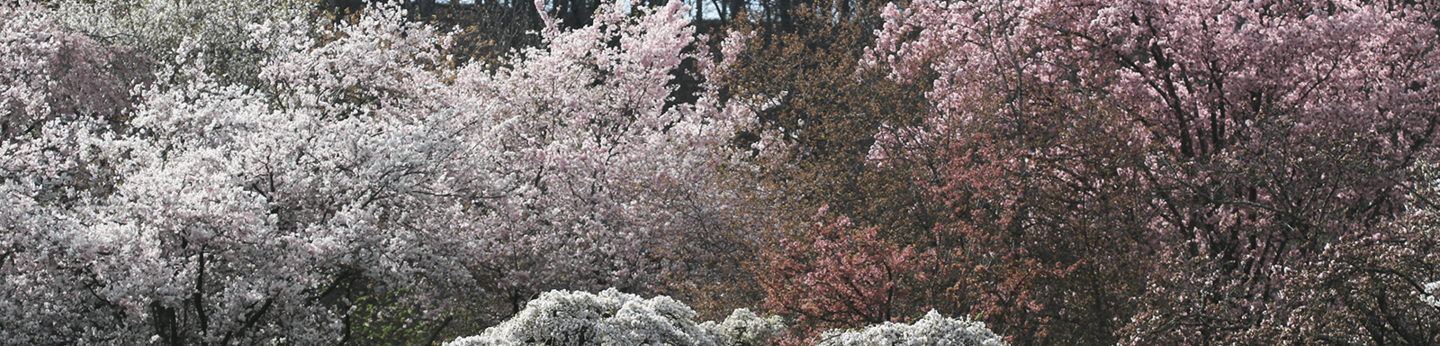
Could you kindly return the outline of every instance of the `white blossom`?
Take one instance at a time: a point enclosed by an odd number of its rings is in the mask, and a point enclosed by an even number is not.
[[[987,328],[983,322],[969,320],[965,318],[957,319],[944,317],[932,309],[925,317],[912,324],[903,324],[888,322],[858,330],[833,330],[825,333],[819,346],[1000,346],[1006,344],[1003,339]]]
[[[717,346],[754,346],[769,345],[770,341],[778,337],[787,330],[780,316],[774,316],[762,317],[744,308],[735,309],[723,322],[706,321],[700,324],[700,328],[706,330],[715,340]]]
[[[1440,281],[1425,284],[1425,294],[1421,296],[1421,300],[1434,307],[1440,308]]]
[[[611,288],[596,294],[586,292],[554,291],[543,293],[516,316],[494,327],[489,328],[481,335],[456,339],[447,346],[543,345],[564,346],[638,346],[642,345],[699,346],[717,346],[711,336],[693,322],[697,314],[687,306],[665,296],[646,299]]]
[[[315,4],[310,0],[218,0],[196,1],[171,0],[62,0],[54,3],[56,20],[60,24],[91,36],[100,38],[109,43],[131,47],[162,61],[171,61],[178,52],[187,63],[202,67],[228,84],[232,82],[253,82],[256,73],[271,52],[249,48],[247,44],[253,27],[269,23],[286,23],[303,31],[310,21],[304,19]]]

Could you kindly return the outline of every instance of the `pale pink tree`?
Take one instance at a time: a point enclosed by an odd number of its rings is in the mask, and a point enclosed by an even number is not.
[[[53,15],[38,4],[21,1],[0,5],[0,33],[0,48],[4,46],[0,61],[0,134],[7,138],[36,132],[46,121],[59,117],[90,117],[105,120],[116,126],[123,125],[125,114],[136,100],[131,95],[131,87],[150,81],[149,59],[125,48],[104,46],[86,36],[65,30],[53,22]]]
[[[500,66],[456,65],[443,54],[450,38],[408,21],[395,4],[370,6],[358,20],[327,27],[301,19],[273,20],[252,26],[247,49],[265,54],[252,86],[207,68],[203,42],[182,41],[159,75],[172,83],[147,90],[127,136],[97,135],[78,125],[46,132],[75,138],[5,141],[16,154],[12,223],[23,223],[28,231],[12,234],[3,266],[7,286],[5,343],[206,344],[257,343],[325,344],[350,342],[365,317],[357,312],[355,299],[364,294],[387,293],[418,312],[416,325],[442,329],[441,317],[460,308],[480,311],[493,302],[508,302],[512,309],[544,289],[617,286],[630,291],[647,291],[668,265],[654,256],[677,233],[702,228],[728,201],[729,193],[713,187],[713,172],[727,164],[727,139],[750,116],[744,107],[722,107],[715,96],[718,85],[706,84],[696,102],[675,102],[670,72],[689,62],[706,76],[720,70],[675,3],[632,17],[607,4],[593,25],[571,31],[547,30],[545,46],[518,52]],[[50,171],[97,160],[112,160],[118,183],[108,194],[77,193],[75,206],[46,205],[32,186]],[[673,203],[673,196],[690,196],[693,203]]]
[[[107,125],[120,125],[132,108],[131,86],[144,81],[148,73],[144,59],[117,48],[103,46],[88,38],[65,30],[51,22],[51,14],[41,6],[26,2],[0,3],[0,156],[0,188],[4,207],[0,214],[0,275],[5,278],[0,287],[0,340],[7,344],[61,344],[79,339],[103,339],[115,337],[117,319],[112,318],[125,309],[104,299],[89,272],[89,264],[73,255],[92,250],[56,245],[85,242],[84,225],[66,209],[93,196],[104,196],[112,191],[116,158],[92,151],[93,146],[106,142],[95,135],[110,132]]]
[[[82,199],[91,192],[72,188],[67,178],[78,168],[99,157],[84,155],[86,146],[98,143],[90,134],[102,128],[93,122],[69,124],[51,122],[27,139],[7,139],[0,144],[0,200],[4,204],[0,211],[0,273],[0,340],[0,344],[58,345],[72,343],[76,340],[113,340],[120,332],[122,321],[116,318],[126,313],[126,307],[109,302],[85,258],[96,253],[95,249],[84,245],[92,237],[81,222],[70,214],[59,201]]]
[[[707,232],[727,225],[723,211],[738,198],[718,184],[718,171],[729,165],[727,145],[737,126],[744,126],[751,115],[745,106],[721,106],[716,94],[718,84],[706,83],[694,103],[676,103],[672,72],[692,63],[703,77],[713,76],[729,62],[716,64],[685,18],[681,3],[673,2],[637,18],[624,15],[618,4],[605,5],[595,16],[593,25],[562,33],[551,27],[543,31],[545,47],[519,51],[520,58],[499,66],[470,65],[458,72],[456,87],[476,99],[486,117],[496,121],[490,145],[503,169],[490,173],[503,185],[487,193],[495,197],[482,204],[488,215],[476,224],[477,258],[494,277],[497,291],[504,292],[515,311],[528,298],[550,288],[599,289],[615,286],[627,291],[646,291],[664,271],[681,268],[661,257],[663,249],[687,246],[678,242],[689,232]],[[739,47],[737,40],[727,40],[726,47]]]

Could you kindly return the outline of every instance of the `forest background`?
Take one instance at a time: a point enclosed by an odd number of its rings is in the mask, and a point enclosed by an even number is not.
[[[592,0],[373,3],[341,0],[6,1],[0,8],[0,192],[0,344],[434,344],[480,333],[520,313],[547,290],[617,291],[645,296],[667,295],[694,308],[692,318],[718,321],[740,307],[781,316],[789,331],[769,344],[806,345],[822,341],[824,331],[921,320],[930,311],[982,322],[1013,345],[1286,344],[1440,345],[1440,178],[1435,139],[1440,121],[1440,5],[1428,1],[1202,0],[748,1],[608,3]]]

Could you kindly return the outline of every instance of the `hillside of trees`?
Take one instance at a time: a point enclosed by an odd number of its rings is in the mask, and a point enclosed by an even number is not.
[[[0,0],[0,345],[656,345],[689,346],[1053,345],[1435,345],[1440,343],[1440,6],[1432,1],[1245,0],[910,0],[518,1],[206,0]]]

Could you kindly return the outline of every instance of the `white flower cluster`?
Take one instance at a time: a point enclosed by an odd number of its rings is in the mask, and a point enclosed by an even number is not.
[[[823,336],[819,346],[995,346],[1006,345],[1002,338],[987,328],[983,322],[960,319],[946,318],[932,310],[923,318],[910,325],[888,322],[856,331],[848,331],[832,330]]]
[[[597,345],[612,346],[664,345],[683,346],[715,346],[716,344],[707,332],[692,321],[698,315],[687,306],[665,296],[646,299],[611,288],[596,294],[586,292],[550,291],[533,300],[515,317],[487,330],[481,335],[457,339],[445,345],[454,346],[545,345],[566,346]]]
[[[770,341],[787,330],[780,316],[760,317],[746,308],[735,309],[723,322],[706,321],[698,326],[711,335],[717,345],[722,346],[753,346],[768,345]]]
[[[1422,301],[1434,307],[1440,308],[1440,296],[1440,285],[1440,281],[1425,284],[1425,294],[1420,297]]]

